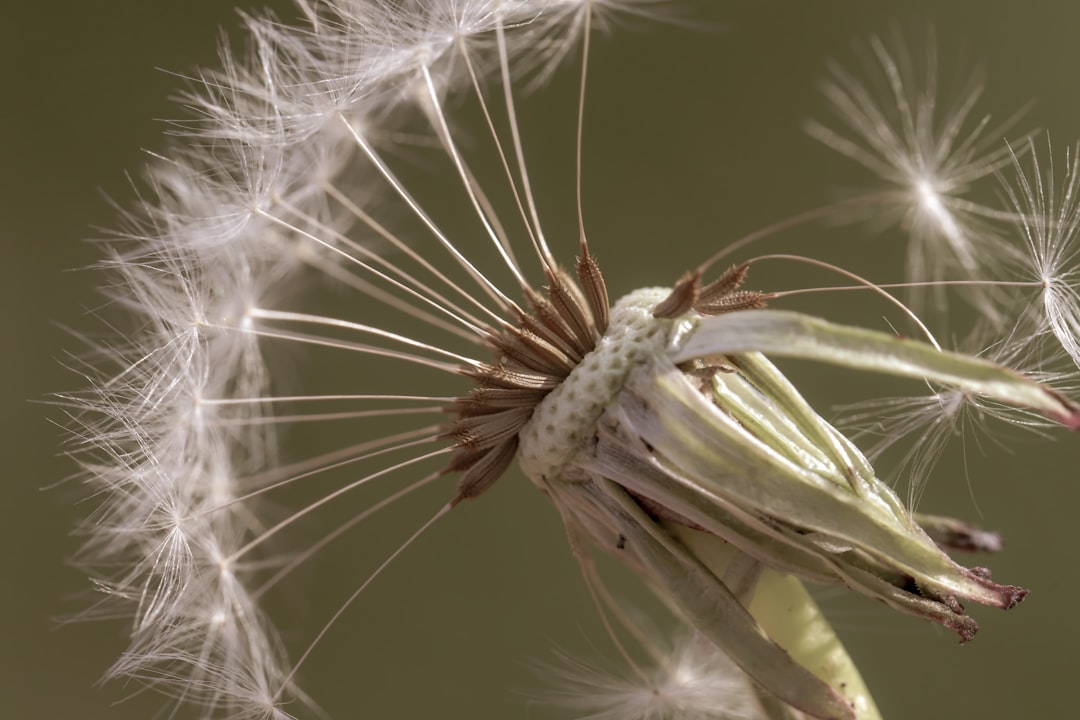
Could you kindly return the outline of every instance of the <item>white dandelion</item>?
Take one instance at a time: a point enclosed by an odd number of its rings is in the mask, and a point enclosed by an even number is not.
[[[184,140],[155,159],[142,201],[111,246],[109,297],[135,317],[132,327],[93,345],[83,367],[91,389],[66,396],[75,428],[72,451],[101,506],[87,524],[84,554],[105,599],[92,613],[132,615],[129,647],[110,675],[139,679],[207,717],[269,718],[307,712],[298,673],[338,618],[412,542],[463,502],[482,496],[515,461],[554,504],[612,642],[641,684],[606,684],[577,706],[599,717],[694,717],[728,688],[753,687],[751,701],[726,704],[737,717],[788,717],[794,708],[811,718],[880,718],[867,686],[801,582],[838,584],[954,630],[966,641],[976,630],[963,601],[1009,609],[1028,592],[957,564],[942,549],[947,530],[975,535],[950,520],[914,517],[852,442],[813,410],[768,357],[795,357],[927,382],[1030,411],[1075,430],[1080,408],[1059,392],[997,364],[923,343],[764,306],[783,295],[742,289],[755,257],[707,279],[708,263],[670,287],[641,289],[613,303],[586,237],[581,204],[581,140],[590,32],[597,21],[655,12],[651,0],[459,0],[448,2],[340,1],[300,5],[308,24],[293,28],[270,17],[246,17],[250,41],[245,52],[223,51],[223,69],[199,75],[186,99],[196,118],[178,126]],[[264,595],[371,514],[450,474],[457,490],[350,595],[306,644],[287,644],[260,604]],[[546,75],[571,56],[582,58],[577,157],[578,256],[563,266],[564,244],[549,242],[530,183],[515,102],[515,78]],[[701,641],[683,653],[652,652],[660,674],[640,668],[628,643],[651,647],[607,590],[591,555],[598,548],[637,572]],[[363,374],[361,386],[294,394],[278,371],[279,356],[300,350],[324,367],[356,357],[419,371],[396,388],[388,374]],[[278,434],[371,420],[359,441],[303,457],[279,459]],[[482,178],[475,144],[464,145],[446,104],[452,96],[468,96],[478,109],[506,202]],[[286,552],[308,518],[363,492],[388,486],[383,495],[303,549]],[[412,153],[456,180],[423,197],[408,180]],[[463,212],[486,242],[487,252],[468,257],[454,237]],[[451,376],[455,385],[439,395],[414,390],[421,374]],[[949,149],[967,112],[964,108],[945,132]],[[450,191],[458,197],[449,216],[434,209]],[[319,496],[290,506],[298,486]]]
[[[576,720],[678,720],[685,717],[700,720],[756,720],[761,711],[747,679],[717,647],[700,636],[690,635],[673,643],[659,637],[655,642],[655,665],[640,675],[602,667],[579,659],[560,651],[553,661],[538,666],[536,670],[550,688],[549,694],[537,702],[558,708]]]
[[[1014,156],[1015,183],[1006,183],[1005,189],[1017,213],[1017,232],[1027,246],[1023,264],[1019,263],[1021,278],[1040,290],[1041,308],[1037,314],[1041,327],[1030,335],[1050,332],[1075,364],[1080,367],[1080,248],[1080,175],[1076,167],[1076,146],[1066,152],[1060,177],[1056,174],[1051,149],[1047,142],[1047,158],[1041,167],[1035,143],[1029,140],[1030,170],[1025,171],[1018,156]]]
[[[923,394],[867,400],[844,407],[840,426],[851,432],[854,440],[867,442],[867,456],[877,463],[893,448],[904,448],[899,458],[892,466],[893,476],[907,481],[909,507],[915,508],[940,459],[951,444],[958,442],[965,450],[995,445],[1006,447],[1013,438],[1012,429],[1020,428],[1044,437],[1054,424],[1043,415],[998,402],[983,395],[954,387],[929,385]],[[1065,394],[1075,388],[1075,373],[1061,370],[1062,353],[1047,353],[1040,342],[1034,342],[1038,330],[1029,322],[1020,324],[1004,338],[994,323],[983,322],[957,344],[957,350],[1019,371]]]
[[[976,114],[984,90],[981,80],[974,73],[966,83],[954,88],[939,86],[937,45],[931,32],[916,53],[909,51],[898,30],[886,41],[874,35],[857,47],[860,73],[853,73],[837,62],[832,63],[822,89],[835,115],[834,124],[811,120],[804,127],[811,136],[872,172],[884,185],[867,212],[875,223],[899,222],[907,234],[907,281],[920,284],[912,297],[919,309],[927,292],[931,307],[943,308],[945,286],[937,283],[948,279],[981,280],[995,276],[1012,253],[996,221],[1009,219],[1011,214],[974,199],[977,184],[1009,164],[1009,149],[1002,140],[1020,115],[995,126],[988,115]],[[994,287],[979,283],[961,288],[982,314],[998,318],[1000,301]],[[881,215],[882,206],[895,211]]]

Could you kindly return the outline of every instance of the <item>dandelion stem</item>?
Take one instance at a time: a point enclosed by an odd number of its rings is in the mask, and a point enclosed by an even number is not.
[[[275,573],[252,592],[252,597],[258,599],[300,565],[318,553],[321,549],[364,520],[400,499],[425,486],[444,475],[441,471],[436,471],[412,483],[370,506],[340,525],[294,558],[290,562]]]
[[[431,452],[411,458],[407,460],[383,469],[352,482],[334,491],[287,517],[265,531],[232,554],[227,560],[231,563],[243,556],[281,530],[295,522],[318,508],[351,491],[374,480],[393,472],[437,457],[449,453],[452,448],[442,448]]]
[[[717,262],[730,255],[755,242],[790,229],[850,208],[872,204],[884,204],[895,201],[899,194],[895,192],[884,192],[857,196],[808,210],[758,229],[730,243],[707,259],[696,268],[699,273],[703,274]]]
[[[329,250],[411,296],[447,315],[475,334],[482,332],[483,323],[448,300],[428,286],[383,258],[378,254],[312,218],[281,203],[285,207],[291,210],[302,219],[329,233],[334,239],[358,253],[376,261],[410,284],[404,283],[389,276],[358,258],[298,227],[273,215],[260,211],[263,216],[304,238],[310,239]],[[342,201],[347,209],[378,232],[381,227],[352,204]],[[484,311],[491,313],[488,309],[471,298],[467,293],[451,282],[440,273],[436,273],[437,277],[471,300]],[[400,299],[390,299],[389,304],[400,309],[402,305],[416,310]],[[399,247],[400,241],[387,233],[379,233]],[[430,298],[414,288],[420,288],[430,294]]]
[[[540,248],[540,259],[548,271],[555,271],[557,264],[546,242],[541,226],[527,171],[514,100],[508,52],[504,28],[501,17],[496,17],[495,30],[503,90],[512,139],[522,184],[522,188],[530,213]]]
[[[435,126],[444,148],[458,171],[467,194],[479,219],[497,250],[521,288],[528,288],[529,285],[517,265],[507,251],[506,243],[502,241],[494,229],[478,198],[474,177],[468,171],[454,142],[442,108],[434,82],[427,66],[421,68],[427,91],[427,99],[431,104]]]
[[[881,715],[860,673],[832,628],[801,582],[793,576],[764,567],[745,607],[771,639],[791,654],[796,661],[835,689],[853,705],[855,720],[881,720]],[[682,542],[718,577],[722,577],[727,569],[743,555],[740,550],[713,537],[680,525],[669,525],[668,529]]]
[[[756,257],[746,262],[750,264],[765,260],[790,260],[805,263],[833,271],[861,283],[867,288],[876,292],[898,308],[909,317],[936,349],[940,350],[941,346],[927,327],[917,314],[901,301],[884,290],[881,286],[839,266],[810,257],[788,254],[770,254]]]
[[[577,115],[575,156],[576,202],[580,244],[583,256],[586,251],[587,243],[583,217],[582,190],[583,175],[582,171],[583,135],[585,105],[591,30],[592,7],[588,6],[584,13],[584,28],[582,34],[582,55],[579,96]]]
[[[438,520],[452,510],[453,504],[446,504],[430,518],[403,543],[385,560],[375,570],[349,597],[330,618],[297,661],[282,682],[274,697],[275,701],[279,699],[284,691],[289,687],[290,682],[321,640],[336,622],[360,595],[397,557]]]
[[[467,43],[462,38],[459,42],[460,49],[490,135],[504,171],[509,188],[512,194],[523,225],[529,237],[534,251],[539,259],[543,257],[537,238],[522,200],[521,192],[513,176],[506,153],[495,127],[487,101],[469,52]],[[507,247],[507,252],[513,256],[512,248]]]
[[[902,289],[932,287],[974,286],[981,287],[1014,287],[1041,288],[1043,284],[1032,281],[1004,281],[982,280],[938,280],[936,281],[885,283],[873,283],[869,286],[865,284],[841,286],[830,286],[787,290],[770,292],[772,298],[778,298],[817,293],[875,289]]]
[[[340,115],[341,121],[360,148],[398,195],[433,234],[455,260],[497,304],[504,311],[517,308],[516,304],[478,270],[456,247],[423,209],[394,173],[390,169],[371,145],[344,115]]]
[[[413,260],[447,286],[471,302],[498,322],[502,319],[450,279],[429,261],[377,221],[335,187],[326,183],[323,189],[353,215],[404,254]],[[428,292],[437,303],[433,303],[431,299],[424,298],[424,301],[452,317],[474,333],[482,334],[483,330],[481,321],[448,300],[429,286],[416,280],[393,264],[388,265],[396,273]],[[460,314],[461,318],[453,314],[450,310]]]

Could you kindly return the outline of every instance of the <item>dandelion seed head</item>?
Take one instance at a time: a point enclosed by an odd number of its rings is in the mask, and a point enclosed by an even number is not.
[[[1080,409],[1062,394],[1000,366],[924,344],[766,306],[774,294],[742,289],[751,261],[706,279],[704,266],[669,289],[642,289],[612,305],[581,221],[577,261],[564,268],[544,233],[513,98],[581,47],[583,103],[589,31],[628,16],[654,17],[653,0],[462,0],[436,3],[339,0],[300,6],[308,24],[292,29],[271,16],[243,15],[249,41],[240,49],[223,47],[220,69],[193,74],[183,100],[193,117],[174,123],[175,143],[152,157],[140,199],[109,246],[109,304],[130,314],[130,325],[92,345],[84,370],[91,389],[65,397],[81,479],[102,502],[87,524],[83,560],[102,592],[101,616],[118,608],[133,618],[128,647],[109,675],[145,681],[208,718],[283,717],[287,703],[310,704],[298,686],[305,661],[337,620],[391,562],[460,503],[481,497],[516,461],[553,502],[609,634],[637,678],[629,683],[599,676],[580,683],[577,706],[591,718],[756,717],[743,700],[748,685],[811,716],[845,718],[874,706],[860,678],[807,597],[800,602],[835,661],[828,665],[753,614],[755,587],[784,573],[786,598],[808,581],[839,584],[970,637],[977,629],[962,600],[1008,609],[1027,593],[954,562],[884,483],[856,445],[815,411],[766,356],[790,356],[924,380],[944,392],[933,400],[949,416],[971,396],[1027,409],[1069,426],[1080,424]],[[926,99],[909,91],[902,66],[873,43],[899,121],[891,126],[881,105],[839,70],[831,93],[856,141],[821,128],[819,137],[902,188],[912,226],[929,225],[954,246],[948,268],[973,272],[972,217],[982,211],[954,196],[998,166],[975,132],[960,139],[975,91],[939,126]],[[300,653],[262,610],[263,596],[368,516],[448,474],[458,489],[345,599]],[[591,558],[598,548],[640,574],[700,638],[672,653],[656,652],[607,592]],[[416,370],[403,377],[355,368],[360,388],[287,395],[276,357],[297,348],[326,363],[309,372],[316,387],[324,369],[367,358]],[[482,150],[460,140],[447,99],[467,94],[485,119],[481,144],[505,177],[510,201],[498,200],[479,179]],[[351,444],[280,461],[279,431],[370,422]],[[396,480],[398,484],[296,552],[281,552],[320,512]],[[439,209],[449,204],[473,219],[487,251],[467,254]],[[450,377],[457,390],[431,397],[412,392],[421,372]],[[657,671],[641,672],[619,635],[634,637],[657,662]],[[428,193],[408,179],[418,168],[455,177]],[[315,497],[286,512],[270,505],[291,492]],[[331,304],[316,296],[321,283],[341,293]],[[386,428],[419,417],[406,431]]]

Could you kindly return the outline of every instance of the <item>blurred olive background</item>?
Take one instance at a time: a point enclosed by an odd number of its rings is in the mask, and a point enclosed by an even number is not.
[[[0,119],[0,207],[5,237],[0,272],[3,322],[2,447],[6,470],[0,498],[0,543],[5,561],[0,598],[0,718],[114,720],[154,717],[162,699],[116,683],[97,688],[95,681],[125,644],[123,622],[61,625],[57,620],[78,610],[88,581],[66,562],[78,544],[69,531],[86,510],[79,485],[60,483],[73,469],[60,453],[59,410],[38,404],[51,392],[80,386],[63,367],[65,350],[79,347],[59,326],[94,330],[97,274],[78,270],[95,261],[98,251],[83,240],[116,223],[107,196],[127,205],[133,194],[124,172],[139,173],[142,148],[160,148],[161,121],[180,115],[167,101],[180,73],[214,62],[219,27],[236,36],[232,3],[222,0],[73,2],[9,4],[4,13],[4,109]],[[586,216],[592,241],[615,296],[639,285],[668,283],[714,248],[750,230],[828,200],[835,186],[855,186],[868,178],[800,133],[800,119],[823,112],[815,83],[829,57],[850,58],[849,42],[897,23],[918,28],[932,21],[942,48],[944,75],[978,60],[988,76],[986,109],[1001,118],[1034,99],[1025,124],[1050,130],[1060,149],[1080,136],[1080,107],[1074,75],[1080,64],[1080,4],[1061,2],[723,2],[684,0],[685,15],[711,24],[704,30],[639,23],[595,43],[586,142]],[[553,511],[515,471],[482,500],[458,510],[402,557],[348,613],[303,670],[304,686],[334,718],[520,718],[548,716],[525,700],[538,684],[527,664],[556,648],[609,652]],[[968,564],[991,564],[996,579],[1033,588],[1031,598],[1011,613],[974,609],[983,631],[963,648],[947,633],[832,591],[824,596],[888,718],[1066,717],[1074,705],[1080,623],[1075,613],[1080,582],[1076,568],[1079,448],[1075,436],[1045,444],[1007,432],[1008,445],[969,446],[966,466],[954,455],[942,463],[921,507],[977,519],[1006,533],[1006,553]],[[542,205],[568,233],[561,252],[572,251],[572,136],[576,68],[570,67],[523,105],[523,122]],[[275,615],[289,643],[302,645],[342,595],[341,577],[363,578],[377,555],[408,535],[441,501],[446,486],[373,525],[390,540],[344,540],[333,561],[333,595],[313,577]],[[791,373],[820,408],[883,390],[878,380],[795,366]],[[879,243],[848,242],[836,258],[894,266],[900,256]],[[303,612],[305,593],[320,599],[318,612]],[[802,232],[802,241],[833,232],[820,226]],[[617,593],[641,592],[616,575]],[[816,283],[794,271],[789,282]],[[831,299],[838,312],[851,301]]]

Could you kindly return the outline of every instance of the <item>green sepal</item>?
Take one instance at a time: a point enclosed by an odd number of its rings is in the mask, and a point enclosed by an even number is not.
[[[748,310],[698,319],[691,333],[682,333],[684,340],[672,353],[672,359],[679,363],[698,358],[755,351],[775,356],[798,357],[857,369],[928,380],[977,394],[1009,405],[1038,411],[1073,430],[1080,429],[1080,406],[1049,388],[1008,369],[982,359],[940,350],[926,343],[866,329],[833,323],[800,313],[775,310]]]

